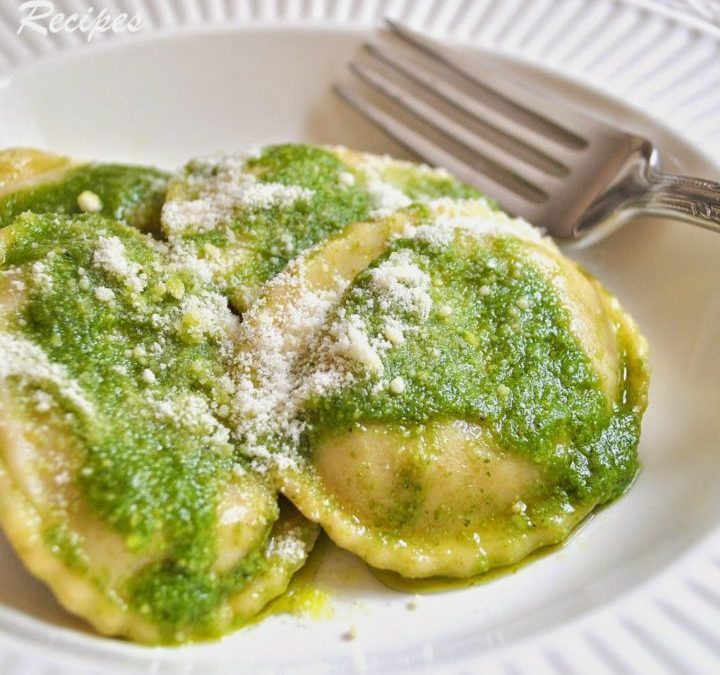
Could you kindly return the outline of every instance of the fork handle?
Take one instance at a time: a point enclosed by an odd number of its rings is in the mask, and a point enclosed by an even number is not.
[[[652,215],[682,220],[713,231],[720,233],[720,183],[704,179],[686,176],[667,174],[651,170],[646,177],[648,183],[646,192],[634,197],[624,206]]]

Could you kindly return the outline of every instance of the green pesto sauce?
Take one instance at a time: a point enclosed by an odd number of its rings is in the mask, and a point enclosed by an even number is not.
[[[460,419],[483,424],[495,435],[499,446],[526,455],[545,469],[545,474],[561,493],[549,497],[548,508],[552,511],[567,495],[580,501],[604,502],[622,493],[637,471],[636,447],[639,439],[640,415],[622,396],[618,403],[609,404],[602,390],[599,377],[570,328],[570,319],[548,280],[522,257],[522,245],[512,238],[496,237],[489,246],[468,239],[440,248],[420,240],[398,240],[366,270],[360,273],[346,292],[341,306],[348,315],[361,317],[369,336],[381,336],[388,315],[377,304],[370,273],[396,250],[409,250],[415,263],[429,275],[433,310],[424,323],[412,314],[394,315],[417,329],[405,331],[405,342],[384,352],[384,379],[403,378],[405,389],[400,395],[385,389],[372,393],[376,378],[362,375],[338,392],[308,402],[304,416],[310,430],[305,440],[307,452],[320,439],[343,429],[366,423],[385,423],[418,428],[435,420]],[[442,318],[436,308],[449,304],[453,314]],[[407,490],[412,487],[413,477],[407,476]]]
[[[257,176],[260,182],[299,186],[313,190],[313,198],[297,200],[292,206],[277,205],[267,208],[238,208],[230,225],[232,230],[242,236],[243,245],[249,247],[249,254],[239,269],[235,270],[229,282],[230,288],[242,292],[247,286],[254,288],[280,271],[286,263],[300,252],[351,222],[367,218],[371,207],[367,193],[358,186],[343,186],[340,175],[351,170],[331,153],[312,146],[287,144],[266,147],[259,156],[248,161],[246,168]],[[198,246],[208,243],[223,247],[225,237],[211,232],[192,235],[186,237]],[[192,163],[187,167],[190,175],[197,169]]]
[[[382,179],[403,192],[407,197],[414,201],[425,201],[442,198],[463,199],[471,199],[480,197],[482,193],[448,175],[441,175],[423,172],[413,167],[399,166],[392,166],[382,172]],[[488,199],[491,206],[496,204],[495,200]]]
[[[184,560],[171,559],[149,565],[131,580],[129,588],[133,603],[141,613],[148,614],[154,621],[171,629],[184,625],[196,627],[209,623],[214,611],[223,599],[243,588],[264,570],[267,564],[264,556],[265,546],[264,541],[228,572],[217,574],[207,571],[200,573],[187,565]],[[209,624],[205,637],[217,637]]]
[[[350,223],[369,219],[373,206],[364,175],[346,164],[330,151],[314,146],[299,144],[284,144],[265,147],[260,155],[247,161],[246,170],[254,174],[260,182],[302,187],[313,191],[312,198],[296,200],[291,206],[278,205],[267,208],[238,208],[229,226],[248,249],[248,254],[239,268],[234,270],[228,282],[231,297],[239,296],[274,276],[300,253]],[[448,176],[433,175],[406,167],[394,167],[384,171],[383,180],[405,192],[412,199],[431,199],[439,197],[478,197],[477,191]],[[206,242],[224,249],[227,245],[227,235],[219,230],[188,235],[186,239],[196,245],[199,251]],[[203,165],[191,162],[187,168],[188,175],[202,175]],[[355,181],[348,185],[342,178],[349,173]]]
[[[156,230],[169,176],[165,172],[149,167],[114,164],[87,164],[67,171],[59,180],[34,185],[0,197],[0,227],[6,227],[22,212],[76,214],[81,212],[76,199],[82,192],[88,190],[98,195],[102,203],[102,215],[143,230]]]
[[[217,498],[237,458],[232,445],[209,441],[207,429],[189,430],[160,417],[146,398],[141,372],[149,365],[158,378],[151,391],[158,399],[192,393],[210,400],[219,395],[213,386],[224,373],[218,347],[212,339],[186,340],[167,329],[160,356],[138,358],[130,352],[136,344],[143,345],[149,356],[161,333],[150,318],[153,313],[176,318],[179,301],[167,293],[158,298],[157,288],[161,279],[152,267],[161,257],[147,238],[135,230],[98,216],[23,215],[4,233],[4,267],[25,266],[29,298],[16,327],[46,352],[50,360],[64,365],[96,409],[92,420],[76,413],[70,424],[83,454],[77,483],[92,510],[124,537],[127,547],[140,553],[160,554],[161,562],[143,568],[127,588],[130,604],[158,623],[170,637],[178,626],[212,621],[212,611],[230,592],[240,590],[264,563],[258,551],[225,574],[214,574],[210,568],[216,557],[215,534]],[[149,277],[146,290],[134,295],[120,283],[112,283],[107,274],[93,266],[93,256],[100,235],[120,237],[129,259],[140,264]],[[65,530],[52,530],[45,535],[63,557],[77,556]],[[118,305],[113,309],[93,295],[97,286],[112,287]],[[51,280],[49,288],[32,280],[31,265],[40,260]],[[187,295],[202,290],[193,276],[180,274]],[[78,269],[84,269],[90,281],[89,289],[81,284]]]

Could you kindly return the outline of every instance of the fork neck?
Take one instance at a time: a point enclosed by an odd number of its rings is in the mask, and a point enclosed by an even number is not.
[[[602,237],[602,233],[615,228],[637,215],[648,215],[682,221],[720,233],[720,184],[710,180],[662,173],[656,169],[657,155],[648,144],[628,162],[620,180],[616,181],[588,210],[577,226],[576,233],[587,243]]]
[[[648,190],[631,198],[623,207],[645,214],[680,220],[720,233],[720,183],[704,179],[661,173],[649,167],[646,176]]]

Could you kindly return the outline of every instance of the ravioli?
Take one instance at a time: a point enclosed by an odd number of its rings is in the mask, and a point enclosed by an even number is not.
[[[89,621],[99,632],[149,644],[174,644],[217,637],[247,622],[284,589],[309,554],[321,525],[334,541],[374,565],[408,577],[469,576],[519,561],[540,547],[563,541],[593,509],[622,495],[638,471],[637,449],[649,378],[646,342],[614,296],[531,226],[500,212],[495,203],[439,169],[336,147],[282,144],[249,153],[194,159],[173,177],[150,167],[78,162],[29,148],[0,151],[0,523],[28,569],[49,585],[63,606]]]
[[[216,637],[246,621],[286,587],[292,574],[303,564],[318,531],[289,505],[279,508],[275,488],[241,457],[226,420],[234,388],[225,371],[240,320],[228,310],[226,299],[204,280],[195,261],[175,258],[166,247],[130,227],[99,215],[23,214],[0,232],[0,485],[0,521],[26,567],[50,586],[64,607],[88,620],[98,631],[147,643],[173,643]]]
[[[537,548],[562,541],[592,509],[623,494],[638,471],[637,446],[647,392],[648,372],[645,340],[614,297],[530,226],[499,213],[484,200],[440,201],[414,206],[377,221],[353,224],[299,258],[267,285],[263,294],[245,315],[239,336],[244,345],[232,366],[238,386],[232,408],[238,435],[253,464],[275,475],[282,492],[309,518],[320,523],[333,540],[377,567],[390,569],[408,577],[469,576],[518,561]]]
[[[158,232],[160,213],[170,175],[152,167],[107,163],[80,163],[66,157],[28,148],[12,148],[0,151],[0,227],[8,226],[22,212],[80,214],[83,210],[83,196],[91,195],[90,207],[102,215],[145,231]]]
[[[171,181],[162,213],[162,228],[166,238],[191,255],[205,259],[213,266],[216,281],[225,289],[234,307],[240,311],[246,310],[256,296],[261,285],[280,271],[295,256],[350,223],[389,213],[416,201],[425,201],[440,197],[465,198],[479,194],[442,170],[342,148],[324,148],[299,144],[286,144],[266,147],[255,153],[217,156],[193,160]]]

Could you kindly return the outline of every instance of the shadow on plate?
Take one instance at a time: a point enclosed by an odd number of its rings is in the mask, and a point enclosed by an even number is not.
[[[48,587],[29,573],[25,568],[8,541],[4,534],[0,531],[0,565],[2,569],[0,576],[0,606],[15,610],[33,618],[64,628],[68,628],[92,635],[92,629],[83,621],[66,611],[57,601]]]

